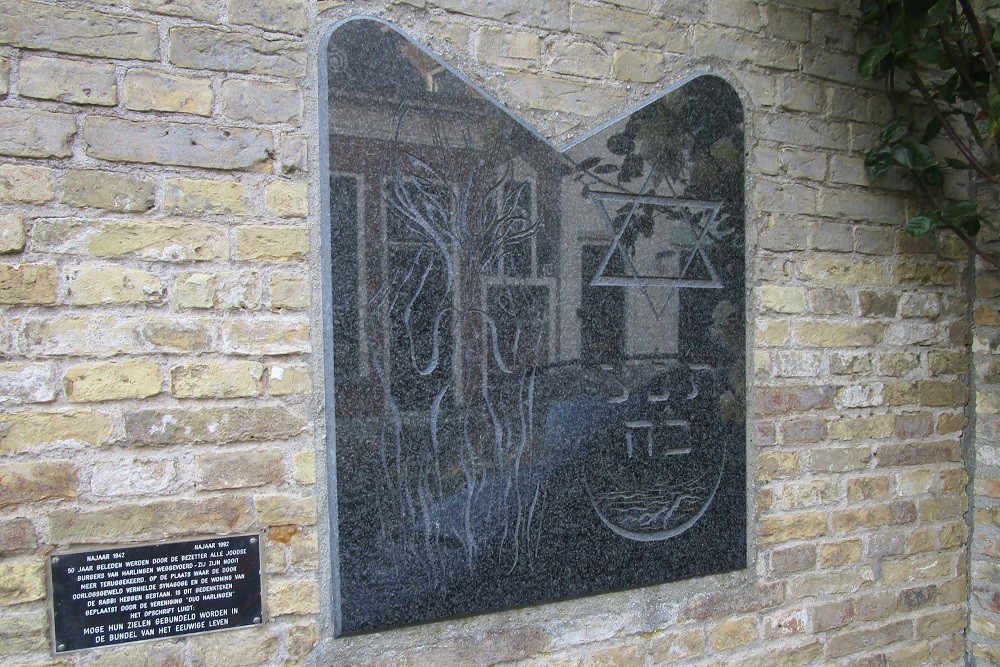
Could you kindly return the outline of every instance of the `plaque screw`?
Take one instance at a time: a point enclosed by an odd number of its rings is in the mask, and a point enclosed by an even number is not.
[[[254,617],[253,622],[254,624],[259,623],[261,622],[261,618],[258,616],[259,617]]]
[[[65,644],[60,644],[56,647],[58,651],[62,651],[66,649]]]
[[[257,542],[257,538],[255,537],[251,537],[250,539],[250,543],[252,544],[256,544]]]
[[[57,556],[55,556],[51,558],[51,562],[54,564],[59,562],[59,557]]]

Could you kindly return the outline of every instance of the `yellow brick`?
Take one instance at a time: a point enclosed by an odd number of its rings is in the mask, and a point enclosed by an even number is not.
[[[116,73],[114,64],[97,63],[30,55],[22,58],[19,69],[19,93],[26,97],[55,100],[68,103],[114,106],[118,102]]]
[[[953,553],[932,553],[901,557],[887,557],[883,560],[882,571],[882,580],[885,585],[892,586],[910,582],[930,580],[953,576],[955,556]]]
[[[785,509],[797,509],[834,502],[838,497],[839,493],[836,483],[826,480],[809,480],[811,481],[786,482],[783,487],[781,497]]]
[[[314,484],[316,481],[316,460],[314,451],[310,449],[308,450],[301,450],[294,455],[294,477],[295,481],[301,484]]]
[[[164,206],[167,211],[180,214],[246,215],[248,211],[247,189],[244,185],[238,182],[201,179],[176,178],[167,180],[165,188]]]
[[[312,579],[297,580],[273,579],[269,582],[267,607],[273,616],[317,614],[319,610],[319,600],[316,582]]]
[[[0,563],[0,606],[31,602],[43,599],[46,594],[45,580],[43,562],[39,560],[10,560]]]
[[[834,259],[822,258],[811,259],[801,263],[799,276],[803,279],[811,281],[820,285],[841,285],[850,287],[865,285],[886,285],[890,283],[889,273],[884,265],[868,261],[860,262],[848,254]]]
[[[700,628],[688,628],[681,630],[675,630],[659,631],[652,637],[650,649],[654,660],[656,664],[681,660],[698,656],[704,652],[705,644],[704,631]]]
[[[819,551],[819,565],[823,568],[833,568],[840,567],[849,563],[861,561],[863,544],[861,539],[852,539],[821,545]]]
[[[523,67],[538,63],[541,53],[541,40],[539,36],[533,33],[514,30],[507,28],[483,27],[477,33],[476,55],[479,60],[496,65],[512,67]]]
[[[261,299],[261,289],[258,272],[253,271],[237,272],[197,273],[179,274],[175,280],[170,300],[177,308],[206,308],[255,310],[259,307]]]
[[[270,495],[255,498],[254,503],[257,513],[257,518],[260,523],[269,526],[292,525],[315,525],[317,516],[316,503],[316,497],[296,498],[284,495]]]
[[[6,463],[0,469],[0,508],[22,504],[35,503],[52,498],[72,498],[77,496],[78,477],[76,467],[69,461],[48,460],[44,461],[23,463]]]
[[[214,96],[210,79],[180,76],[146,69],[130,69],[125,75],[124,86],[125,107],[132,110],[145,111],[151,110],[158,111],[186,113],[207,116],[211,115]]]
[[[220,361],[177,366],[171,369],[171,388],[173,395],[182,398],[232,398],[258,396],[262,390],[263,364],[255,362],[233,361]]]
[[[758,291],[763,309],[779,313],[793,314],[800,313],[806,310],[807,306],[805,289],[801,287],[788,287],[769,285],[760,286]]]
[[[801,470],[801,461],[800,456],[797,452],[777,451],[765,451],[758,456],[758,473],[757,477],[759,481],[768,481],[796,476]]]
[[[66,372],[63,383],[67,398],[72,402],[88,402],[150,397],[161,392],[162,376],[156,364],[148,361],[130,360],[130,361],[81,364],[70,367]]]
[[[755,342],[759,345],[765,347],[783,346],[789,338],[789,325],[787,321],[771,319],[757,319],[756,326]]]
[[[868,529],[911,523],[916,520],[916,509],[912,503],[898,503],[894,505],[886,505],[863,507],[835,511],[832,516],[833,530],[839,533],[847,533],[862,529]]]
[[[271,297],[271,308],[276,309],[303,309],[308,308],[310,301],[310,290],[307,280],[302,275],[286,273],[272,273],[269,278]]]
[[[56,280],[55,267],[47,265],[33,264],[22,264],[16,265],[0,264],[0,305],[32,305],[53,304],[56,300]]]
[[[232,631],[219,634],[208,634],[187,639],[191,656],[191,664],[201,667],[245,667],[263,664],[273,659],[279,652],[278,639],[267,627],[256,627],[251,629]],[[159,662],[150,662],[150,666],[155,665],[159,666]],[[152,645],[162,645],[161,641]]]
[[[107,220],[55,220],[37,222],[33,229],[33,246],[35,250],[54,253],[93,255],[97,257],[122,258],[128,257],[149,261],[210,261],[228,258],[228,248],[225,229],[221,227],[174,222],[155,223],[127,222]]]
[[[96,446],[107,444],[112,432],[112,422],[110,416],[97,412],[82,410],[62,412],[0,414],[0,453],[17,452],[40,445],[60,443],[79,443]]]
[[[282,226],[246,226],[237,229],[237,254],[241,260],[278,261],[302,261],[307,257],[309,245],[308,234],[304,227]]]
[[[311,381],[308,366],[295,366],[279,364],[271,365],[268,376],[268,391],[273,396],[307,393],[311,390]]]
[[[308,187],[306,183],[301,183],[285,181],[276,181],[267,185],[265,192],[265,203],[268,209],[277,216],[285,218],[305,218],[308,212]]]
[[[55,186],[54,173],[52,169],[41,167],[8,164],[0,166],[0,203],[18,203],[41,204],[53,200],[55,196]]]
[[[646,51],[630,49],[618,49],[614,52],[612,64],[614,77],[620,80],[641,83],[654,83],[664,77],[664,58],[661,52],[655,51]]]
[[[24,248],[26,240],[25,230],[23,218],[14,214],[0,214],[0,254],[14,253],[22,251]]]
[[[255,487],[282,483],[286,475],[281,453],[266,451],[247,451],[241,452],[207,453],[197,455],[195,459],[196,477],[196,484],[199,489],[233,489]]]
[[[104,210],[120,212],[141,212],[151,209],[154,203],[154,187],[152,181],[141,179],[127,174],[94,170],[67,170],[65,177],[61,201],[72,206],[100,208]]]
[[[834,419],[828,426],[829,438],[837,440],[862,440],[884,438],[889,437],[894,432],[894,416],[890,414],[855,418],[841,417]]]
[[[289,354],[310,351],[309,330],[308,323],[259,320],[251,321],[232,321],[223,325],[223,350],[228,353],[239,354]]]
[[[743,646],[759,639],[760,633],[754,617],[745,617],[724,622],[711,629],[708,634],[709,642],[713,649],[719,651],[724,651]]]
[[[87,305],[133,303],[153,303],[161,301],[164,296],[164,288],[160,280],[156,275],[143,271],[115,266],[87,265],[72,267],[64,271],[67,283],[69,302],[75,305]]]
[[[806,321],[796,322],[793,326],[794,335],[803,345],[818,347],[846,347],[869,346],[877,344],[881,339],[885,329],[885,324],[870,322],[863,322],[841,323],[822,321]]]
[[[803,512],[801,513],[789,513],[778,515],[771,515],[761,518],[759,544],[769,544],[798,539],[815,538],[827,533],[827,514],[822,512]]]

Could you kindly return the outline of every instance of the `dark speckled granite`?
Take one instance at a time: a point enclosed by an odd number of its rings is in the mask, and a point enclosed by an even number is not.
[[[334,363],[331,440],[338,632],[351,633],[640,586],[742,568],[746,561],[743,114],[737,94],[719,78],[699,77],[560,154],[392,28],[372,20],[354,20],[337,27],[329,44],[331,320],[326,328]]]

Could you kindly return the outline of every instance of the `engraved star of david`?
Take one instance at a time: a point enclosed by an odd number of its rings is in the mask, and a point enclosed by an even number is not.
[[[600,287],[617,287],[640,288],[657,319],[663,314],[677,290],[682,288],[719,289],[723,287],[716,270],[702,246],[717,218],[723,203],[639,194],[591,191],[589,195],[613,235],[615,237],[589,285]],[[645,204],[653,205],[668,209],[685,209],[695,212],[700,212],[700,216],[679,216],[690,228],[695,239],[691,252],[684,260],[678,276],[644,275],[637,269],[630,253],[620,246],[628,228],[636,222],[635,213],[639,206]],[[605,202],[622,202],[631,205],[623,223],[617,228],[606,207]],[[709,275],[708,279],[687,277],[696,259],[700,258]],[[657,306],[648,289],[670,288],[670,292],[661,306]],[[625,267],[624,272],[614,273],[609,271],[609,264],[617,251]]]

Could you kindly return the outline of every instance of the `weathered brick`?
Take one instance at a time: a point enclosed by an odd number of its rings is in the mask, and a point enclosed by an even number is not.
[[[260,628],[254,628],[219,634],[211,634],[194,638],[188,642],[192,665],[199,667],[246,667],[265,663],[278,653],[278,637],[271,631],[267,631]]]
[[[108,442],[112,433],[112,422],[109,415],[92,411],[77,410],[64,412],[31,412],[0,414],[0,453],[17,452],[29,449],[41,445],[60,443],[80,443],[95,446],[99,446]]]
[[[293,460],[294,467],[293,472],[293,477],[295,481],[301,484],[315,484],[316,480],[316,459],[314,450],[309,449],[299,451],[294,455]]]
[[[75,466],[71,461],[47,460],[46,461],[23,463],[6,463],[0,470],[0,508],[15,505],[34,503],[54,498],[71,498],[77,496],[78,474]]]
[[[238,79],[227,79],[222,85],[221,92],[222,112],[225,117],[233,120],[254,122],[262,124],[300,123],[303,105],[300,91],[296,86]]]
[[[23,48],[45,50],[80,55],[126,59],[155,60],[159,54],[159,39],[156,23],[88,10],[65,7],[53,12],[51,5],[27,0],[5,0],[0,7],[0,43]]]
[[[243,272],[191,273],[180,274],[176,277],[172,292],[172,302],[175,306],[183,308],[209,308],[254,310],[259,307],[261,299],[261,287],[258,273],[253,270]]]
[[[314,579],[272,579],[268,588],[267,601],[267,607],[272,615],[278,617],[286,615],[306,615],[319,613],[319,598],[317,586]]]
[[[515,77],[508,78],[505,87],[507,95],[515,101],[531,109],[572,113],[587,116],[597,116],[625,100],[621,91],[607,88],[599,89],[587,83],[544,75],[525,73]]]
[[[882,579],[885,584],[891,586],[904,583],[949,577],[954,570],[955,554],[947,553],[938,553],[920,554],[902,557],[889,557],[884,559],[882,567]]]
[[[902,501],[885,505],[876,505],[859,507],[843,510],[838,510],[832,513],[832,523],[834,531],[841,533],[849,533],[861,529],[870,529],[893,525],[900,525],[912,523],[917,519],[917,513],[915,505],[911,502]]]
[[[308,325],[303,323],[266,320],[242,321],[241,320],[224,323],[222,332],[223,336],[222,351],[232,354],[290,354],[310,351],[308,331]]]
[[[147,121],[139,122],[103,116],[89,116],[84,121],[83,136],[88,157],[105,160],[211,168],[223,170],[266,169],[274,153],[272,134],[261,131],[205,125],[182,124]]]
[[[819,551],[819,565],[823,568],[834,568],[860,561],[862,557],[862,539],[850,539],[827,544],[821,545]]]
[[[968,387],[964,382],[958,381],[953,382],[936,380],[926,380],[918,383],[918,389],[920,405],[927,407],[960,407],[968,401]]]
[[[274,396],[303,393],[308,393],[312,387],[308,367],[304,366],[295,366],[280,364],[275,364],[270,367],[268,375],[268,392]]]
[[[222,0],[129,0],[130,6],[134,9],[154,12],[167,15],[193,18],[208,22],[216,22],[220,17]]]
[[[832,388],[828,387],[796,386],[786,386],[782,387],[763,387],[758,392],[758,414],[764,415],[771,414],[784,414],[792,412],[803,412],[818,408],[831,407],[833,402],[834,392]]]
[[[804,345],[818,347],[855,347],[876,345],[880,340],[886,328],[883,324],[872,322],[851,322],[837,323],[818,320],[814,321],[807,320],[793,323],[793,335]]]
[[[822,512],[800,512],[766,516],[760,522],[759,544],[769,544],[799,539],[814,538],[827,534],[827,515]]]
[[[858,565],[853,567],[839,570],[824,570],[817,573],[807,573],[796,576],[788,583],[788,595],[793,598],[814,597],[847,593],[854,594],[863,589],[871,587],[876,579],[873,569],[870,565]]]
[[[313,650],[320,640],[320,636],[313,624],[304,624],[302,625],[293,625],[288,629],[287,638],[287,645],[289,653],[293,657],[301,659],[306,657]]]
[[[696,55],[700,57],[716,57],[732,62],[751,62],[770,69],[787,70],[797,70],[797,59],[792,49],[778,42],[762,39],[741,30],[721,29],[717,26],[699,24],[695,25],[694,35],[692,41]]]
[[[88,305],[134,303],[154,303],[163,300],[165,290],[158,276],[144,271],[113,266],[83,265],[66,268],[64,274],[69,302],[75,305]]]
[[[801,460],[798,452],[775,451],[767,451],[761,453],[758,458],[758,470],[757,477],[758,481],[767,481],[798,476],[801,470]]]
[[[176,352],[198,352],[205,351],[211,348],[214,333],[211,327],[211,321],[203,318],[184,320],[176,317],[162,318],[145,317],[142,322],[140,332],[141,338],[158,350]]]
[[[308,283],[304,277],[297,274],[281,273],[273,273],[269,276],[270,298],[271,307],[275,309],[301,309],[308,308],[310,301],[310,291]]]
[[[888,267],[870,262],[860,262],[848,255],[834,256],[823,254],[804,260],[799,266],[799,275],[802,279],[807,280],[819,285],[846,286],[870,286],[887,285],[890,281]]]
[[[849,501],[884,499],[888,497],[890,492],[890,478],[885,476],[877,477],[858,477],[848,480],[847,495]]]
[[[281,452],[258,452],[208,453],[197,455],[195,459],[195,483],[199,489],[217,490],[222,489],[233,489],[281,484],[285,478],[285,469]]]
[[[573,41],[566,39],[558,39],[549,44],[543,58],[547,68],[553,72],[590,78],[602,78],[609,75],[611,63],[611,59],[607,53],[597,45],[587,42]]]
[[[897,263],[893,269],[893,280],[898,283],[906,285],[919,285],[952,286],[957,285],[960,278],[960,274],[956,266],[951,264],[919,262],[908,260]]]
[[[26,56],[20,61],[18,90],[20,94],[26,97],[54,100],[70,103],[114,106],[118,100],[116,71],[113,64],[94,63],[39,56]]]
[[[776,549],[771,552],[769,562],[769,572],[774,576],[778,577],[806,570],[814,569],[817,563],[817,555],[816,546],[809,544],[802,544],[780,549]]]
[[[830,422],[828,430],[830,437],[837,440],[862,440],[887,438],[892,435],[895,425],[894,416],[889,414],[860,417],[839,417]]]
[[[481,61],[495,65],[522,69],[526,67],[538,64],[541,56],[541,39],[537,34],[529,32],[491,27],[482,27],[477,31],[476,42],[476,56]]]
[[[238,256],[244,260],[275,261],[302,261],[308,256],[309,241],[307,230],[303,227],[283,226],[245,226],[237,229],[236,248]]]
[[[150,397],[161,392],[162,376],[159,369],[155,363],[142,360],[127,360],[118,362],[103,362],[74,365],[67,369],[63,381],[64,389],[69,402],[90,402]]]
[[[120,499],[126,497],[162,494],[175,487],[177,479],[177,467],[172,459],[159,459],[136,458],[132,452],[125,457],[116,460],[113,465],[95,467],[91,472],[91,492],[99,497]]]
[[[0,56],[0,97],[3,97],[7,95],[9,91],[10,73],[10,61],[8,58]]]
[[[173,395],[182,398],[232,398],[256,396],[262,392],[264,365],[256,362],[234,361],[220,361],[176,366],[171,369],[171,388]]]
[[[56,386],[54,365],[46,363],[18,363],[0,363],[0,405],[47,402],[55,400],[55,390]]]
[[[254,503],[256,509],[258,521],[268,526],[285,525],[315,525],[317,516],[316,503],[315,497],[297,498],[284,495],[268,495],[255,498]]]
[[[752,617],[745,617],[740,619],[729,620],[722,623],[709,630],[708,635],[709,643],[714,650],[719,651],[730,650],[750,643],[760,638],[760,631],[756,623],[756,619]]]
[[[202,179],[174,178],[166,180],[164,198],[164,208],[171,213],[190,214],[245,215],[248,211],[248,197],[246,187],[239,182]]]
[[[48,638],[47,634],[48,616],[42,609],[34,609],[26,611],[15,611],[11,609],[5,609],[4,625],[0,625],[0,649],[8,656],[21,653],[43,653],[48,650]],[[40,663],[31,663],[31,667],[34,667]]]
[[[308,188],[306,184],[286,181],[277,181],[269,184],[265,190],[265,203],[268,209],[274,214],[284,218],[305,218],[308,211]]]
[[[263,406],[258,407],[245,407],[190,409],[153,408],[126,413],[124,421],[124,436],[131,442],[144,445],[194,444],[203,443],[224,444],[229,443],[287,439],[301,433],[308,425],[300,410]]]
[[[0,562],[0,606],[4,606],[39,600],[45,598],[46,590],[43,562],[39,559],[19,559]]]
[[[783,507],[788,510],[801,509],[833,502],[839,498],[839,491],[836,483],[828,480],[812,480],[809,481],[785,482],[781,495]]]
[[[664,57],[660,52],[629,49],[618,49],[614,52],[612,64],[614,78],[624,81],[643,83],[653,83],[663,78],[664,74]]]
[[[430,0],[433,5],[451,12],[504,21],[514,25],[529,25],[557,31],[564,31],[569,28],[569,16],[566,5],[561,3],[553,5],[536,3],[529,0],[500,0],[472,5],[462,0]]]
[[[961,448],[959,443],[955,441],[945,441],[941,442],[923,442],[891,443],[880,446],[877,453],[877,463],[878,467],[897,466],[925,465],[929,464],[961,461]]]
[[[33,228],[32,245],[35,250],[52,253],[79,254],[110,258],[133,258],[148,261],[209,261],[227,258],[229,254],[226,230],[221,227],[174,222],[155,223],[91,220],[49,220],[37,222]]]
[[[16,253],[22,251],[24,248],[26,240],[25,228],[23,218],[14,214],[0,214],[0,254]]]
[[[18,305],[51,304],[55,303],[56,297],[56,275],[54,266],[34,264],[20,264],[16,265],[0,264],[0,305]]]
[[[307,56],[302,41],[268,37],[196,26],[177,26],[169,30],[169,62],[182,67],[248,73],[292,78],[305,76]]]
[[[765,285],[758,288],[762,308],[779,313],[794,314],[804,312],[807,306],[805,289],[801,287],[792,287]]]
[[[185,646],[178,644],[171,644],[163,642],[148,642],[121,646],[107,649],[90,661],[90,667],[185,667],[186,663],[185,652]]]
[[[837,447],[829,448],[825,447],[813,450],[809,454],[807,468],[810,472],[827,473],[847,472],[865,469],[868,465],[872,455],[870,448],[866,447]]]
[[[214,98],[210,79],[206,78],[182,76],[148,69],[130,69],[126,74],[124,80],[124,102],[126,108],[138,111],[157,111],[186,113],[203,116],[211,116]]]
[[[0,170],[0,203],[9,202],[16,202],[34,204],[41,204],[51,201],[55,195],[55,184],[53,172],[50,168],[19,165],[1,165]]]
[[[69,510],[53,510],[49,515],[51,544],[116,542],[127,540],[149,540],[201,534],[211,534],[244,531],[252,525],[250,506],[246,498],[230,494],[219,497],[163,500],[146,504],[119,504],[108,508],[89,511]]]
[[[152,181],[123,173],[92,170],[67,170],[65,177],[61,201],[72,206],[97,208],[109,211],[122,212],[143,212],[149,210],[154,205],[154,185]]]
[[[702,621],[739,614],[744,614],[780,605],[784,599],[784,588],[780,582],[776,582],[731,590],[721,593],[706,593],[697,595],[688,601],[679,617],[680,621]]]

